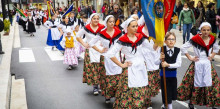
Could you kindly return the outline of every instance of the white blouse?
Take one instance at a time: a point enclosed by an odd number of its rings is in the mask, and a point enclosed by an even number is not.
[[[90,63],[100,63],[100,58],[101,54],[92,48],[89,48]],[[78,37],[83,38],[84,34],[85,35],[86,41],[88,44],[93,38],[98,37],[94,34],[90,33],[86,31],[85,30],[84,28],[80,30],[79,31],[76,35]],[[103,48],[100,43],[100,41],[95,44],[99,49],[102,49]]]
[[[144,39],[144,40],[141,45],[137,46],[136,50],[136,54],[134,49],[132,52],[132,47],[125,46],[120,44],[121,43],[117,43],[113,46],[114,47],[107,52],[106,56],[110,58],[115,57],[116,54],[121,50],[123,54],[125,54],[126,61],[128,61],[132,62],[132,64],[129,68],[128,66],[128,87],[132,88],[133,87],[140,87],[147,86],[148,84],[148,76],[146,67],[144,62],[144,58],[142,53],[142,49],[147,49],[152,50],[153,48],[151,44],[149,44],[148,40]]]
[[[104,56],[107,54],[105,53],[101,54],[103,55],[105,60],[104,59],[104,63],[106,71],[106,75],[114,75],[121,74],[122,72],[122,68],[120,67],[116,64],[108,57]],[[110,41],[101,37],[100,35],[97,35],[97,37],[93,38],[89,43],[90,46],[95,46],[95,44],[99,41],[101,41],[101,45],[105,48],[107,48],[109,50],[113,48],[114,44],[116,44],[118,39],[113,42],[112,43],[109,49],[109,45]],[[115,54],[117,55],[115,55],[118,60],[120,60],[120,56],[119,52],[117,53]]]
[[[45,22],[44,25],[45,26],[49,29],[51,27],[52,27],[51,30],[52,41],[53,40],[59,40],[61,36],[61,34],[59,30],[58,31],[59,21],[58,23],[55,19],[54,24],[50,21],[49,20]]]
[[[187,42],[181,46],[181,50],[184,54],[188,53],[187,49],[191,47],[193,47],[194,52],[194,56],[197,56],[199,59],[199,61],[195,62],[195,68],[194,85],[196,87],[207,87],[212,86],[212,82],[211,69],[211,62],[208,58],[205,51],[202,51],[195,47],[188,41],[189,42]],[[217,42],[218,41],[216,41],[213,46],[213,47],[208,50],[210,56],[212,52],[212,48],[214,53],[218,53],[219,49]]]

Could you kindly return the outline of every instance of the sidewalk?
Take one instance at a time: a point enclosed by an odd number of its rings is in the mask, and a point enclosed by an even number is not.
[[[176,35],[176,39],[177,37],[176,41],[176,45],[177,47],[181,47],[182,44],[183,46],[183,35],[182,37],[183,31],[180,33],[178,29],[172,29],[171,32],[174,32]],[[220,62],[220,55],[216,55],[214,59],[216,62]],[[190,48],[189,51],[193,52],[193,48]],[[190,34],[190,38],[191,37],[194,35]],[[218,39],[217,42],[219,41]],[[220,47],[220,46],[219,45],[219,47]]]

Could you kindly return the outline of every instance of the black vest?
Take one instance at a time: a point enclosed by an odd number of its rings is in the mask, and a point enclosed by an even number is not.
[[[164,48],[165,60],[168,64],[172,64],[176,63],[177,57],[180,51],[180,48],[174,47],[174,52],[172,56],[170,57],[168,53],[167,52],[166,46],[164,46]],[[176,68],[170,68],[166,67],[165,70],[168,71],[175,71],[178,69]],[[160,69],[162,69],[162,65],[160,63]]]

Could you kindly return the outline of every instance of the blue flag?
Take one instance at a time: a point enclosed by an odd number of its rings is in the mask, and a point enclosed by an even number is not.
[[[66,16],[68,14],[73,10],[73,3],[68,9],[62,16]]]

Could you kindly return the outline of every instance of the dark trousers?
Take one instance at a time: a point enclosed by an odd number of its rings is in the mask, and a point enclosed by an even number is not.
[[[166,82],[167,94],[167,98],[168,104],[171,104],[172,102],[172,100],[176,100],[177,98],[177,78],[175,77],[166,77]],[[163,104],[165,104],[165,98],[164,87],[164,83],[163,76],[161,76],[161,83],[162,97]]]
[[[0,52],[2,52],[2,48],[1,37],[1,33],[0,35]]]

